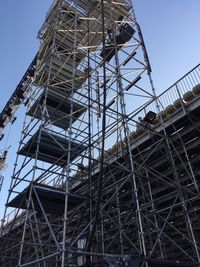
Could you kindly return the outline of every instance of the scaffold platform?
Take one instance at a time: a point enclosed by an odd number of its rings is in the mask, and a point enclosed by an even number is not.
[[[69,139],[66,138],[52,132],[53,131],[41,129],[36,132],[23,147],[19,152],[19,154],[29,157],[34,158],[36,157],[37,145],[38,147],[38,152],[37,159],[45,162],[57,165],[63,166],[67,164],[68,156],[68,147]],[[71,161],[80,155],[86,148],[86,146],[80,143],[79,143],[72,140],[70,142],[73,153],[70,154],[70,161]],[[38,145],[38,138],[40,138],[40,142]]]
[[[35,184],[31,185],[25,189],[7,204],[8,207],[11,207],[23,209],[27,209],[27,204],[31,187],[35,188],[34,189],[32,193],[33,198],[32,199],[33,202],[30,204],[29,209],[34,209],[39,212],[42,212],[42,208],[47,214],[51,214],[59,216],[63,214],[65,205],[65,192],[63,189],[59,189],[54,187],[43,184]],[[67,193],[68,197],[68,210],[70,210],[78,206],[79,205],[83,204],[86,199],[85,197],[71,193]]]
[[[62,94],[60,94],[51,89],[48,89],[47,93],[44,91],[30,108],[27,114],[31,116],[40,120],[45,120],[45,118],[49,118],[47,120],[53,125],[61,128],[66,130],[69,126],[70,122],[70,116],[71,102],[72,104],[71,98],[66,97],[65,99]],[[72,108],[71,118],[71,123],[74,123],[86,110],[86,108],[75,101],[73,101]],[[45,105],[45,112],[42,107],[44,103]],[[44,113],[46,114],[41,114]]]

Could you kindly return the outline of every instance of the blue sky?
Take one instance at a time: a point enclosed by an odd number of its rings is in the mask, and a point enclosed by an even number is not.
[[[200,0],[133,0],[134,5],[137,18],[142,29],[153,71],[153,78],[158,95],[193,67],[199,63],[200,33],[199,35],[200,19],[199,13],[200,7]],[[38,31],[44,20],[46,12],[53,0],[12,0],[6,1],[0,0],[0,31],[1,35],[0,48],[0,111],[3,108],[37,51],[39,46],[39,42],[36,37]],[[3,197],[5,197],[8,183],[9,185],[10,177],[12,172],[16,146],[12,143],[18,144],[18,138],[15,134],[22,123],[21,115],[13,127],[9,138],[0,143],[0,150],[6,145],[12,144],[12,148],[9,157],[8,168],[5,174],[5,181]]]
[[[199,14],[200,6],[200,0],[133,0],[134,5],[137,18],[142,28],[153,71],[153,76],[158,93],[162,91],[187,71],[195,65],[199,63],[199,32],[200,18]],[[39,29],[44,19],[46,12],[53,0],[14,0],[6,1],[0,0],[0,30],[1,34],[0,49],[0,68],[1,72],[0,93],[0,108],[2,108],[17,84],[36,53],[38,48],[39,42],[36,37]]]

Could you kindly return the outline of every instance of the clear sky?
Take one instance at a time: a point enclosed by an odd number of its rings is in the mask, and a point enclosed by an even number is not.
[[[133,2],[138,21],[142,29],[153,71],[153,77],[158,95],[188,71],[200,62],[199,56],[200,42],[200,36],[199,32],[200,24],[200,18],[199,14],[200,8],[200,0],[134,0]],[[0,42],[0,109],[1,111],[38,50],[39,42],[36,37],[38,31],[44,20],[47,11],[53,0],[0,0],[0,31],[1,35]],[[13,143],[17,144],[19,140],[16,134],[20,126],[22,120],[21,115],[13,127],[9,138],[0,143],[0,150],[5,145],[13,144],[9,155],[8,168],[5,174],[5,184],[3,188],[4,193],[0,193],[0,207],[0,215],[3,208],[3,204],[13,167],[14,153],[16,147]]]

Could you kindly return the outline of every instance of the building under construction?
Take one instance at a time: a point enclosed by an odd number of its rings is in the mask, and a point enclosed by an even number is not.
[[[0,127],[2,131],[9,122],[13,122],[15,112],[22,103],[27,109],[24,119],[23,127],[9,188],[5,211],[0,230],[0,263],[2,267],[26,266],[49,267],[69,266],[114,267],[122,266],[137,267],[187,267],[200,266],[200,229],[199,225],[200,211],[199,195],[200,185],[200,166],[199,161],[200,135],[200,64],[194,68],[161,95],[156,95],[151,76],[151,68],[140,27],[137,22],[131,0],[55,0],[49,10],[44,23],[39,31],[40,46],[37,54],[0,115]],[[6,152],[0,159],[2,166],[6,157]]]

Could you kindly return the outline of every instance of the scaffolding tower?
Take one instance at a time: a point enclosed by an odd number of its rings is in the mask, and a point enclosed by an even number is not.
[[[53,267],[63,266],[150,266],[199,266],[198,222],[199,208],[198,158],[197,151],[198,145],[199,123],[197,119],[198,106],[191,101],[199,99],[199,65],[175,87],[169,98],[175,101],[174,105],[168,106],[156,96],[151,76],[151,69],[142,34],[136,19],[131,0],[105,1],[101,0],[55,0],[47,14],[46,19],[38,34],[41,44],[37,55],[33,78],[29,84],[26,105],[27,109],[1,228],[1,251],[0,262],[2,267],[21,266]],[[182,90],[183,84],[194,91],[187,93]]]

